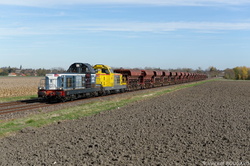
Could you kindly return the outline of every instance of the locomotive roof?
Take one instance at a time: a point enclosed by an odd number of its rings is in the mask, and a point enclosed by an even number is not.
[[[94,69],[90,64],[86,63],[73,63],[69,68],[67,71],[69,73],[86,73],[95,74],[95,70]]]

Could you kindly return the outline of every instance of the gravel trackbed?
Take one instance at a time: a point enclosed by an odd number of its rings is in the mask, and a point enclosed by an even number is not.
[[[152,99],[134,103],[122,108],[118,108],[114,110],[102,112],[93,116],[83,118],[79,120],[60,122],[56,124],[37,129],[38,128],[26,128],[14,136],[7,137],[0,140],[0,165],[82,165],[117,165],[121,166],[130,165],[165,165],[169,166],[180,165],[238,165],[242,164],[250,166],[250,81],[215,81],[170,93]]]

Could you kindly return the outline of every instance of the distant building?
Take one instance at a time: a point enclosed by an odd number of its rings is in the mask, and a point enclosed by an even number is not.
[[[8,76],[17,76],[17,74],[15,73],[9,73]]]
[[[16,70],[15,73],[20,74],[22,70],[18,69],[20,70]]]

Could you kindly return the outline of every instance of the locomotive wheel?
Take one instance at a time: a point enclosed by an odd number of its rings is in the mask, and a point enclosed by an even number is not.
[[[98,92],[99,96],[105,96],[105,94],[106,96],[105,91],[100,91]]]
[[[112,93],[108,90],[106,90],[105,93],[105,95],[110,95]]]
[[[71,95],[70,97],[70,101],[74,101],[76,98],[76,96],[75,95]]]
[[[59,101],[63,103],[67,101],[66,99],[62,99]]]
[[[94,97],[98,97],[99,96],[98,92],[94,92]]]

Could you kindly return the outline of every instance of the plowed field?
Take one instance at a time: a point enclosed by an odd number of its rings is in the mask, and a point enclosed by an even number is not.
[[[250,165],[250,82],[246,81],[216,81],[185,89],[164,95],[153,99],[132,104],[126,107],[110,111],[100,113],[96,115],[78,120],[62,122],[57,124],[38,129],[27,128],[23,130],[15,136],[5,138],[0,140],[0,165],[132,165],[211,165],[237,165],[241,164]]]

